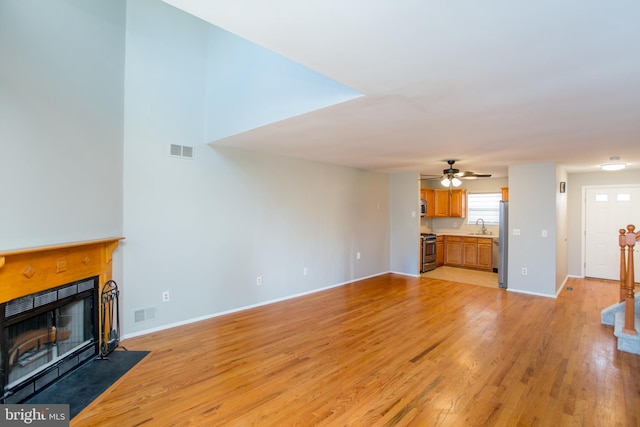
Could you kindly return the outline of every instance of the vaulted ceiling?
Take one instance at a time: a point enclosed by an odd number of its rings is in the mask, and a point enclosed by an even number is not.
[[[594,171],[614,155],[631,168],[640,169],[640,3],[635,0],[532,0],[522,1],[500,0],[350,0],[276,0],[267,2],[256,0],[163,0],[172,5],[287,58],[363,94],[358,97],[211,141],[219,144],[382,172],[418,172],[437,175],[446,167],[445,159],[457,159],[457,168],[505,176],[509,164],[554,162],[572,172]]]

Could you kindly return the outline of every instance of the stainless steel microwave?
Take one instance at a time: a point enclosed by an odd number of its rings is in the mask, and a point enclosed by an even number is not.
[[[426,201],[421,199],[420,202],[420,215],[421,217],[425,217],[427,213],[427,203]]]

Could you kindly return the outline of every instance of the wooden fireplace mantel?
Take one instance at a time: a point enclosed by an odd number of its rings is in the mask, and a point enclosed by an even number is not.
[[[0,252],[0,304],[14,299],[90,277],[99,276],[100,289],[112,276],[112,255],[119,243],[125,237],[113,237],[102,239],[22,249]]]

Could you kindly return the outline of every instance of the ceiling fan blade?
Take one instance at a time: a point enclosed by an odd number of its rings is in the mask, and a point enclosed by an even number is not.
[[[444,173],[441,175],[425,175],[421,174],[419,180],[442,180],[445,178],[453,179],[451,178],[467,179],[486,178],[491,177],[491,174],[485,174],[477,173],[470,171],[461,171],[453,166],[457,160],[445,160],[448,164],[449,168],[442,171]]]
[[[491,174],[481,174],[469,171],[465,171],[457,174],[455,175],[459,178],[471,179],[476,178],[486,178],[491,176]]]

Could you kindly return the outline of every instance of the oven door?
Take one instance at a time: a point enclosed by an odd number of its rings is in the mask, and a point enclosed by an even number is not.
[[[422,257],[422,263],[421,272],[431,271],[436,268],[436,240],[429,238],[423,238]]]

